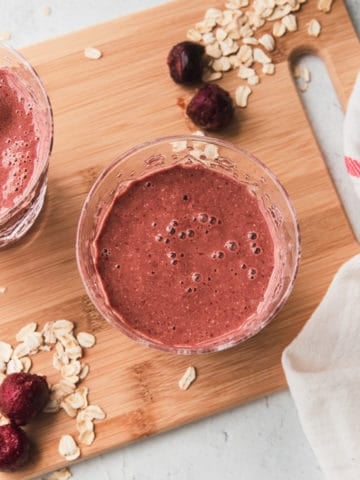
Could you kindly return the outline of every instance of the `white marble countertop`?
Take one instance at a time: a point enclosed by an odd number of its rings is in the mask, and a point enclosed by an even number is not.
[[[283,391],[207,419],[83,462],[71,468],[75,480],[166,480],[196,480],[205,478],[209,480],[231,480],[235,479],[254,480],[319,480],[323,478],[319,467],[301,429],[295,408],[288,391]],[[59,0],[0,0],[0,32],[10,32],[12,36],[10,43],[15,47],[21,47],[155,5],[167,2],[165,0]],[[329,88],[330,83],[320,62],[315,59],[307,59],[307,64],[314,75],[307,97],[316,108],[310,116],[317,128],[320,141],[324,146],[323,150],[339,183],[339,189],[347,190],[347,180],[343,172],[341,131],[342,113],[334,93],[327,94],[323,88]],[[346,0],[358,33],[360,32],[360,0]],[[354,219],[354,228],[360,238],[360,223],[351,192],[347,197],[346,203],[351,206],[349,214]],[[51,15],[45,16],[42,12],[42,7],[51,7]]]

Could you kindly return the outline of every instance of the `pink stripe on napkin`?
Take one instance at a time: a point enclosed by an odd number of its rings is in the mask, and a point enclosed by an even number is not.
[[[360,162],[350,157],[345,156],[345,163],[348,174],[355,177],[360,177]]]
[[[356,193],[360,199],[360,159],[360,134],[360,73],[359,73],[347,107],[344,124],[344,159],[346,168]]]

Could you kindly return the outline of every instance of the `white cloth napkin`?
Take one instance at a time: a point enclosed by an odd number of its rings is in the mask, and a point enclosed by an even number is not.
[[[360,255],[357,255],[340,268],[323,300],[301,332],[283,353],[282,362],[291,393],[297,408],[301,424],[327,479],[332,480],[360,480]]]
[[[342,266],[336,275],[326,295],[301,332],[283,352],[282,363],[290,390],[298,411],[300,422],[327,480],[360,480],[360,255],[357,255]],[[360,198],[360,74],[348,105],[344,127],[344,148],[346,167],[357,193]]]

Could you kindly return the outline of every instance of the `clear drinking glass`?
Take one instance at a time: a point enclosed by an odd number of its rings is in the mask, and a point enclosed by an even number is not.
[[[0,204],[0,247],[6,246],[22,237],[32,226],[39,214],[44,202],[47,186],[47,177],[49,161],[53,139],[53,122],[51,105],[44,87],[39,77],[30,64],[14,49],[4,43],[0,43],[0,69],[6,71],[15,76],[16,80],[26,92],[27,98],[31,103],[38,139],[33,171],[25,189],[19,192],[13,205],[9,207]],[[0,163],[5,161],[4,152],[1,152]],[[0,188],[7,188],[0,180]]]
[[[212,352],[229,348],[253,336],[265,327],[285,303],[291,292],[297,272],[300,254],[300,239],[298,223],[294,209],[286,192],[274,174],[250,153],[227,142],[214,138],[185,135],[156,139],[135,147],[121,155],[107,168],[99,176],[88,195],[83,207],[78,225],[76,249],[79,272],[88,295],[95,306],[105,319],[131,338],[144,344],[165,351],[181,354],[192,354]],[[115,195],[122,191],[131,181],[179,163],[189,165],[199,163],[206,168],[216,170],[246,185],[260,201],[275,243],[275,267],[263,300],[258,306],[256,313],[250,316],[237,330],[223,336],[209,339],[194,347],[183,345],[171,346],[160,343],[131,328],[127,322],[112,310],[105,297],[95,266],[95,255],[94,242]],[[219,154],[218,158],[210,158],[205,155],[195,156],[191,153],[194,142],[217,146]],[[187,149],[178,153],[174,151],[174,142],[186,142]]]

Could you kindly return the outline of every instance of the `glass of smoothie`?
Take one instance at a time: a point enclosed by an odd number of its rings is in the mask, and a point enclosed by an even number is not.
[[[0,43],[0,195],[0,247],[3,247],[22,237],[31,227],[39,214],[44,202],[47,184],[47,177],[49,158],[52,146],[53,134],[52,112],[48,97],[39,77],[28,62],[16,51],[4,43]]]
[[[194,136],[176,136],[149,141],[126,152],[113,162],[98,178],[85,201],[79,221],[76,246],[78,267],[86,290],[94,305],[106,320],[133,339],[161,350],[181,354],[192,354],[218,351],[235,345],[253,336],[265,327],[284,304],[292,289],[298,268],[300,245],[297,217],[287,194],[274,174],[251,154],[229,143],[214,138]]]

